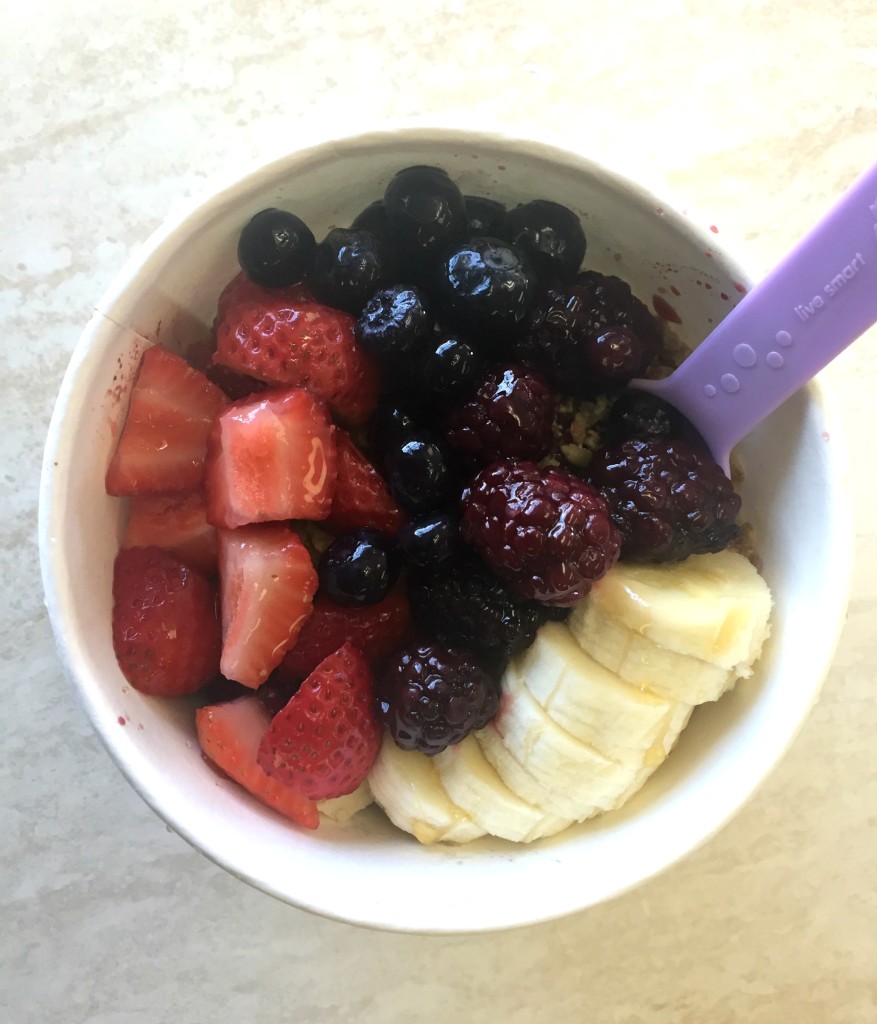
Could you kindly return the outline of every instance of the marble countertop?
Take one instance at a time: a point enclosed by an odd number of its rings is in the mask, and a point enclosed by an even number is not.
[[[152,1],[148,4],[33,0],[0,9],[0,200],[5,213],[0,249],[2,515],[0,660],[4,707],[0,744],[0,1019],[11,1024],[171,1024],[436,1020],[637,1024],[864,1024],[877,1020],[877,805],[875,676],[877,588],[877,496],[872,419],[877,377],[874,330],[826,371],[848,435],[858,507],[857,561],[848,623],[820,701],[785,760],[744,810],[713,841],[662,876],[622,898],[562,921],[488,936],[422,937],[373,933],[306,915],[249,888],[208,862],[162,825],[115,770],[62,677],[41,601],[35,533],[37,479],[45,430],[63,370],[92,305],[122,262],[172,210],[242,164],[323,128],[414,117],[528,131],[641,174],[704,211],[751,267],[768,268],[874,157],[877,134],[877,8],[868,0],[711,4],[698,0],[592,2],[501,0],[382,0]]]

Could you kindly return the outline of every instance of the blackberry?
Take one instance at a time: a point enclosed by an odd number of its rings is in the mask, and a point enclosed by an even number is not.
[[[491,237],[475,237],[451,249],[442,259],[436,276],[435,295],[440,308],[439,315],[455,325],[475,344],[481,347],[521,332],[527,327],[536,290],[536,278],[523,252],[509,243]]]
[[[513,595],[506,585],[479,560],[470,557],[453,560],[433,569],[412,572],[409,578],[409,598],[414,619],[426,631],[449,644],[458,644],[481,655],[486,662],[499,670],[508,659],[530,646],[544,617],[541,606]]]
[[[534,200],[509,211],[503,225],[502,236],[519,246],[528,256],[536,272],[545,280],[567,280],[573,277],[581,266],[586,250],[586,240],[579,218],[568,208],[557,203],[545,200]]]
[[[242,229],[237,248],[238,261],[245,274],[254,282],[265,287],[281,287],[298,283],[303,277],[316,242],[313,234],[306,224],[294,214],[273,207],[257,213]]]
[[[375,528],[361,528],[343,535],[334,540],[322,555],[318,568],[321,592],[338,605],[368,605],[377,603],[384,598],[397,580],[401,567],[401,560],[391,537]]]
[[[694,425],[668,402],[649,392],[632,389],[621,393],[613,404],[609,414],[601,427],[601,433],[607,444],[614,444],[630,439],[652,437],[680,438],[707,447]]]
[[[366,302],[376,291],[390,283],[393,277],[392,256],[385,242],[370,231],[337,228],[330,231],[324,240],[318,244],[311,255],[307,278],[318,302],[358,315]]]
[[[716,552],[725,548],[739,533],[736,520],[742,501],[734,491],[731,482],[705,449],[679,439],[650,438],[626,441],[596,453],[588,469],[589,478],[608,502],[613,520],[621,533],[623,558],[678,562],[692,554]]]
[[[465,201],[468,218],[469,233],[471,237],[482,236],[494,237],[500,234],[506,215],[506,210],[504,205],[494,200],[483,197],[471,196],[465,196]]]
[[[376,678],[375,695],[378,718],[385,724],[397,745],[404,750],[417,750],[432,757],[472,732],[484,728],[497,712],[500,692],[499,683],[486,672],[472,655],[465,649],[431,643],[409,645],[390,658]]]
[[[396,378],[411,373],[411,360],[418,356],[432,335],[433,321],[428,311],[426,297],[415,286],[395,285],[377,292],[368,299],[354,327],[355,338],[362,349],[379,361],[383,369]]]
[[[398,171],[388,185],[383,199],[391,238],[401,257],[412,264],[415,270],[430,266],[440,255],[443,249],[462,240],[467,232],[467,219],[465,202],[459,189],[445,171],[435,167],[415,166]]]
[[[550,605],[570,606],[586,595],[594,582],[602,577],[619,556],[620,535],[610,519],[606,501],[587,483],[563,470],[541,468],[529,461],[505,461],[491,464],[478,474],[463,494],[461,525],[462,538],[475,548],[492,570],[517,594]]]
[[[551,383],[564,393],[588,397],[599,391],[621,387],[634,377],[641,375],[658,353],[661,343],[660,329],[657,322],[644,304],[633,295],[628,285],[619,278],[590,271],[578,274],[568,286],[548,288],[537,301],[531,321],[531,349],[538,353],[538,362],[546,367]]]
[[[473,396],[463,405],[451,411],[448,418],[448,439],[469,466],[482,466],[497,459],[510,458],[538,460],[546,454],[552,442],[552,425],[554,414],[554,397],[541,375],[518,366],[506,366],[490,370],[480,381]]]

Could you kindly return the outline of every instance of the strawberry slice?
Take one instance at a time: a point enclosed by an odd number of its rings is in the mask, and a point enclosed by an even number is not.
[[[220,668],[225,677],[255,689],[264,682],[296,639],[311,610],[318,583],[317,573],[306,549],[294,531],[280,523],[218,531],[222,621],[222,654]]]
[[[218,526],[230,528],[253,523],[295,519],[323,520],[329,513],[336,480],[336,449],[334,429],[323,404],[302,388],[271,391],[231,404],[218,416],[210,435],[206,482],[209,521]]]
[[[275,715],[260,742],[257,759],[266,774],[316,800],[333,798],[353,792],[366,777],[377,756],[382,733],[373,708],[373,678],[363,655],[352,645],[347,643],[320,663],[282,710]]]
[[[154,345],[144,352],[133,387],[127,416],[106,475],[106,493],[118,496],[191,490],[200,486],[203,480],[208,435],[215,416],[227,403],[225,395],[201,373],[193,369],[180,357]]]
[[[226,703],[199,708],[195,715],[197,736],[204,754],[227,775],[264,804],[303,827],[315,829],[319,826],[319,814],[313,801],[278,781],[267,776],[257,762],[259,744],[270,723],[270,716],[260,700],[254,696],[245,696]]]
[[[155,696],[180,696],[194,693],[218,673],[221,639],[215,589],[205,576],[172,554],[157,547],[142,547],[119,551],[114,564],[112,632],[114,650],[123,675],[138,691]]]
[[[121,548],[128,548],[154,545],[174,553],[183,561],[209,575],[216,573],[217,555],[216,529],[207,522],[206,498],[201,490],[177,494],[143,495],[131,497],[129,505],[129,517]]]
[[[324,524],[327,530],[342,533],[362,527],[373,527],[394,535],[406,519],[404,511],[391,495],[383,478],[356,446],[347,433],[340,429],[336,432],[337,454],[337,481],[330,514]]]
[[[298,682],[310,674],[324,658],[348,642],[361,651],[370,665],[374,666],[408,639],[411,627],[411,613],[404,587],[401,583],[396,585],[382,601],[367,606],[339,606],[321,594],[315,599],[312,614],[305,623],[294,646],[287,652],[277,672],[284,678]]]
[[[276,385],[294,385],[306,388],[325,401],[340,420],[350,425],[360,425],[368,419],[377,402],[380,384],[375,365],[356,343],[353,332],[354,318],[349,314],[312,301],[307,291],[300,286],[283,289],[265,289],[237,277],[229,284],[221,296],[214,326],[216,349],[213,361],[239,373]]]

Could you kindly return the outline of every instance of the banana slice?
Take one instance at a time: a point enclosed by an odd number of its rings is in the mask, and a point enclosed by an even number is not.
[[[591,746],[574,738],[549,717],[531,694],[512,663],[507,667],[502,680],[503,694],[499,710],[493,724],[511,754],[537,781],[552,790],[575,795],[582,808],[596,807],[602,810],[614,808],[624,792],[628,790],[643,769],[644,755],[639,761],[622,764],[606,758]]]
[[[733,685],[737,677],[733,672],[660,646],[607,616],[590,598],[586,598],[574,608],[567,622],[570,632],[581,647],[596,661],[634,687],[649,691],[662,698],[690,705],[716,700]]]
[[[449,747],[433,758],[443,785],[451,800],[491,835],[517,842],[528,842],[544,836],[556,834],[571,824],[571,819],[548,814],[541,808],[526,802],[506,785],[487,760],[474,736],[469,735],[462,741]]]
[[[549,717],[574,737],[592,747],[606,758],[623,763],[643,763],[644,752],[663,741],[678,703],[631,686],[598,662],[579,645],[564,624],[548,622],[540,629],[533,645],[514,661],[514,669]]]
[[[610,620],[669,650],[721,667],[737,676],[750,674],[752,664],[759,656],[768,631],[768,620],[772,603],[769,587],[750,562],[738,552],[727,550],[713,554],[694,555],[679,563],[655,565],[619,562],[596,584],[586,600]]]
[[[357,813],[373,803],[373,797],[367,779],[354,792],[340,797],[318,801],[317,806],[320,814],[339,824],[345,824]]]
[[[478,825],[460,808],[454,804],[443,787],[436,767],[432,759],[417,751],[402,751],[389,734],[385,734],[378,757],[370,772],[368,780],[374,798],[397,827],[411,834],[423,844],[442,842],[464,843],[485,835],[485,829]]]
[[[542,808],[547,813],[573,821],[583,821],[598,813],[598,808],[584,805],[578,794],[555,791],[545,786],[521,766],[506,747],[503,739],[491,722],[487,727],[474,735],[486,759],[509,789],[526,802]]]

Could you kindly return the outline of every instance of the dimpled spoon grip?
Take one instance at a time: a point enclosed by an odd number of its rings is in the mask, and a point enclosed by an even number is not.
[[[670,377],[662,381],[633,380],[630,386],[655,393],[679,409],[701,432],[717,461],[727,470],[730,451],[735,443],[877,321],[877,165],[860,178],[830,212],[765,279],[709,335]]]

